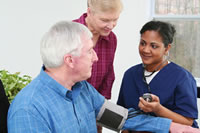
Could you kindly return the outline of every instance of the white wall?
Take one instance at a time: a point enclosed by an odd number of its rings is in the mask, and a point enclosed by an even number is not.
[[[28,74],[34,77],[37,75],[40,70],[41,64],[40,56],[39,51],[39,46],[40,40],[43,34],[56,22],[62,20],[70,20],[79,17],[86,9],[86,0],[58,0],[60,1],[54,0],[19,0],[15,1],[11,0],[0,0],[0,19],[1,17],[0,26],[0,36],[1,54],[0,59],[1,63],[0,65],[0,69],[6,69],[12,72],[20,71],[23,74]]]
[[[11,72],[21,72],[21,74],[28,74],[34,78],[39,72],[42,64],[40,57],[39,50],[40,40],[43,34],[56,22],[62,20],[70,20],[78,18],[82,13],[86,11],[87,4],[87,0],[21,0],[1,0],[0,3],[0,44],[1,48],[0,59],[0,70],[5,69]],[[122,77],[125,70],[131,66],[140,63],[140,58],[138,53],[139,31],[142,25],[149,19],[150,5],[150,0],[122,0],[124,4],[124,9],[121,15],[117,27],[113,30],[117,34],[118,40],[118,45],[114,64],[115,66],[116,79],[113,86],[112,95],[112,101],[116,102]],[[104,130],[104,133],[110,133],[113,131],[108,130]]]
[[[50,0],[19,0],[15,1],[9,0],[0,1],[0,38],[1,49],[0,62],[0,70],[5,69],[11,72],[20,72],[23,74],[27,74],[34,77],[39,73],[42,63],[40,57],[39,50],[40,40],[43,34],[56,22],[62,20],[70,20],[78,18],[82,13],[86,11],[87,6],[87,0]],[[142,25],[146,22],[148,18],[149,6],[146,0],[133,1],[127,0],[123,0],[124,5],[124,9],[121,15],[117,27],[113,30],[117,34],[118,40],[118,45],[116,54],[115,63],[116,80],[114,84],[113,93],[113,99],[116,100],[116,96],[118,95],[118,91],[121,81],[122,76],[124,71],[129,67],[140,62],[140,59],[138,53],[138,49],[139,31]]]

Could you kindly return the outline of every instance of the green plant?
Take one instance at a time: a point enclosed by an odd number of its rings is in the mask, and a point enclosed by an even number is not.
[[[11,103],[14,98],[20,90],[26,86],[27,84],[31,82],[31,80],[32,80],[30,76],[26,75],[22,75],[21,77],[20,72],[15,72],[17,73],[12,74],[5,70],[0,70],[0,78],[4,86],[6,94],[8,97],[9,102]]]

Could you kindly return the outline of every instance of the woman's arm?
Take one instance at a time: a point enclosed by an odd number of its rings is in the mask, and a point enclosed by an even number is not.
[[[174,122],[186,125],[192,126],[193,122],[194,119],[192,118],[186,117],[179,114],[168,109],[160,104],[160,101],[158,97],[152,94],[151,97],[152,95],[152,100],[154,101],[150,102],[146,102],[143,98],[140,98],[140,101],[138,107],[139,105],[139,108],[145,112],[152,112],[156,114],[157,116],[162,117],[168,118],[172,120]]]

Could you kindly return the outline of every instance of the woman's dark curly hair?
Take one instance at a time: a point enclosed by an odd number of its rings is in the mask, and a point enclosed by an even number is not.
[[[144,32],[149,31],[155,31],[159,33],[162,38],[165,48],[166,47],[170,44],[172,44],[174,36],[176,32],[176,31],[173,25],[169,23],[160,21],[152,21],[148,22],[144,25],[140,31],[141,36]]]

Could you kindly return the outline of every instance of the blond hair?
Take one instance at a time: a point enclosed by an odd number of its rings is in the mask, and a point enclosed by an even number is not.
[[[117,12],[121,12],[122,8],[123,10],[123,5],[121,1],[122,0],[88,0],[88,8],[92,9],[91,10],[91,11],[96,12],[100,11],[101,12],[113,11]]]

